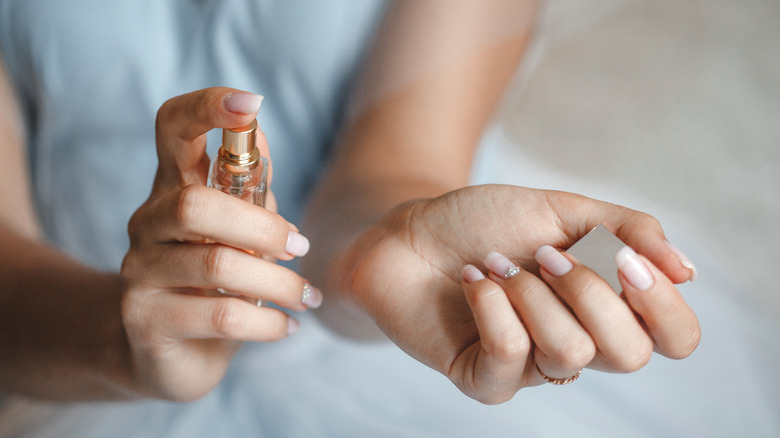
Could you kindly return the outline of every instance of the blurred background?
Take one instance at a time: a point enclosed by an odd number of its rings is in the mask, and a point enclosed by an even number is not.
[[[547,1],[537,40],[500,120],[507,138],[522,152],[524,161],[530,160],[567,177],[606,185],[615,190],[630,191],[681,216],[698,236],[695,245],[727,262],[731,275],[739,275],[740,299],[757,310],[780,316],[780,296],[777,279],[778,248],[780,244],[780,18],[780,2],[773,0],[749,0],[737,2],[722,0],[590,0],[586,2],[556,1]],[[509,169],[509,179],[517,176]]]
[[[591,0],[584,2],[554,0],[544,2],[536,36],[499,118],[496,131],[490,134],[499,146],[488,153],[503,156],[501,182],[573,191],[648,212],[661,219],[670,241],[684,251],[699,268],[699,280],[679,287],[701,319],[703,342],[689,363],[679,362],[675,372],[685,369],[679,383],[701,385],[691,390],[691,402],[712,408],[712,423],[704,428],[729,436],[740,429],[764,436],[780,435],[780,268],[780,88],[780,3],[776,0]],[[735,414],[730,410],[740,403],[764,411]]]

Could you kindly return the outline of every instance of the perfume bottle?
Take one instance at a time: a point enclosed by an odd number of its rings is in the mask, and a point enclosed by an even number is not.
[[[265,207],[267,170],[267,159],[260,156],[259,150],[256,146],[257,121],[253,120],[249,125],[236,128],[223,130],[222,143],[217,155],[211,163],[208,180],[208,185],[230,195],[262,207]],[[223,295],[240,297],[240,295],[217,287],[217,292]],[[262,300],[246,297],[241,298],[262,306]]]
[[[208,185],[230,195],[262,207],[265,206],[267,169],[267,159],[261,156],[256,144],[257,121],[253,120],[249,125],[223,130],[222,143],[217,155],[213,160],[209,172]]]

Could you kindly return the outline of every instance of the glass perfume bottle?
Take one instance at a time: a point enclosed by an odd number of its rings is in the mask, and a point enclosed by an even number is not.
[[[209,172],[208,185],[230,195],[262,207],[265,206],[267,169],[267,160],[261,156],[256,144],[257,121],[255,120],[248,125],[236,128],[223,130],[222,143],[217,155],[213,160]]]
[[[265,207],[267,170],[267,159],[260,156],[259,150],[256,146],[256,139],[257,121],[255,120],[248,125],[236,128],[223,130],[222,143],[217,155],[211,163],[208,179],[208,185],[230,195],[262,207]],[[219,288],[215,290],[223,295],[237,296],[241,295]],[[260,306],[263,302],[254,298],[241,297]]]

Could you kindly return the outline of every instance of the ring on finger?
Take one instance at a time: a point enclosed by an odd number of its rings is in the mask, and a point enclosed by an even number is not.
[[[540,375],[546,382],[551,383],[555,385],[564,385],[572,383],[577,380],[580,376],[583,370],[580,370],[574,375],[570,377],[562,379],[554,378],[548,376],[543,373],[536,363],[536,368]]]
[[[251,304],[255,304],[258,308],[263,306],[263,302],[261,299],[250,297],[242,296],[242,295],[227,291],[223,288],[217,288],[216,291],[223,295],[231,297],[236,297],[248,302]]]

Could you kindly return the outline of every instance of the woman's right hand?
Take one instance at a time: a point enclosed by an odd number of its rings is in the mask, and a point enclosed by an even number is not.
[[[151,195],[132,217],[128,226],[131,244],[121,269],[123,281],[122,318],[132,355],[133,385],[145,396],[177,400],[191,400],[205,395],[219,383],[232,356],[243,341],[271,342],[283,339],[298,330],[298,322],[279,309],[257,306],[239,297],[217,296],[211,292],[220,287],[242,296],[272,302],[284,308],[300,311],[319,306],[323,294],[313,287],[304,295],[306,281],[290,270],[258,256],[289,260],[308,252],[308,242],[292,224],[273,211],[256,206],[205,186],[209,163],[205,150],[207,132],[213,128],[229,128],[246,125],[256,117],[260,101],[259,96],[227,88],[210,88],[176,97],[163,104],[157,115],[156,136],[159,165]],[[259,130],[257,143],[263,155],[268,156],[268,144]]]

